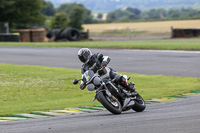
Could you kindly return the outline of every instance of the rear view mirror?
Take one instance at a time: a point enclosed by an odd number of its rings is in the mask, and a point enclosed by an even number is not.
[[[74,85],[78,84],[79,80],[75,79],[74,81],[73,79],[73,83]]]

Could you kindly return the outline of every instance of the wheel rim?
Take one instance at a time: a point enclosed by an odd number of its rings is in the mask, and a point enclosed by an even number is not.
[[[111,98],[106,95],[106,99],[116,108],[119,108],[120,107],[119,104],[116,99],[112,96],[112,98]]]

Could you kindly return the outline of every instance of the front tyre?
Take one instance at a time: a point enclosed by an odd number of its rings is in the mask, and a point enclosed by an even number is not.
[[[146,106],[146,105],[143,99],[140,95],[139,93],[138,93],[135,100],[135,104],[132,109],[137,112],[141,112],[145,110]]]
[[[108,95],[107,96],[105,92],[101,92],[97,94],[97,98],[100,103],[109,111],[114,114],[120,114],[122,112],[122,108],[120,103],[114,96],[110,97]]]

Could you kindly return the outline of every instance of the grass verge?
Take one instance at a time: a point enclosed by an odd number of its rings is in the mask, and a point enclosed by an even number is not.
[[[122,48],[141,49],[146,49],[165,50],[200,50],[200,41],[175,41],[162,40],[158,41],[94,41],[76,42],[60,42],[42,43],[38,43],[18,42],[20,43],[12,42],[0,42],[0,46],[22,46],[41,47],[79,47],[98,48]]]
[[[102,32],[91,32],[90,35],[112,35],[110,34],[115,35],[130,35],[130,34],[134,35],[148,33],[147,31],[137,31],[126,29],[122,29],[118,30],[116,29],[114,30],[106,30]]]
[[[36,66],[20,65],[4,64],[0,64],[0,116],[8,116],[13,113],[28,113],[32,111],[44,111],[54,109],[62,109],[66,107],[91,106],[99,104],[98,101],[92,102],[95,92],[90,92],[86,89],[82,91],[79,89],[79,85],[73,85],[72,82],[74,78],[80,78],[80,70],[74,69],[61,68],[47,67]],[[137,90],[144,98],[144,99],[159,98],[172,95],[176,95],[193,90],[200,90],[200,79],[196,78],[185,77],[165,76],[159,75],[155,76],[138,74],[128,73],[121,73],[126,74],[131,77],[136,84]]]

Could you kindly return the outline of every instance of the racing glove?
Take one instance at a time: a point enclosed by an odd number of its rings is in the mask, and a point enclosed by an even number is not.
[[[80,89],[83,90],[85,89],[86,85],[87,84],[83,83],[80,85]]]
[[[100,68],[100,71],[104,69],[107,65],[107,62],[103,61]]]

